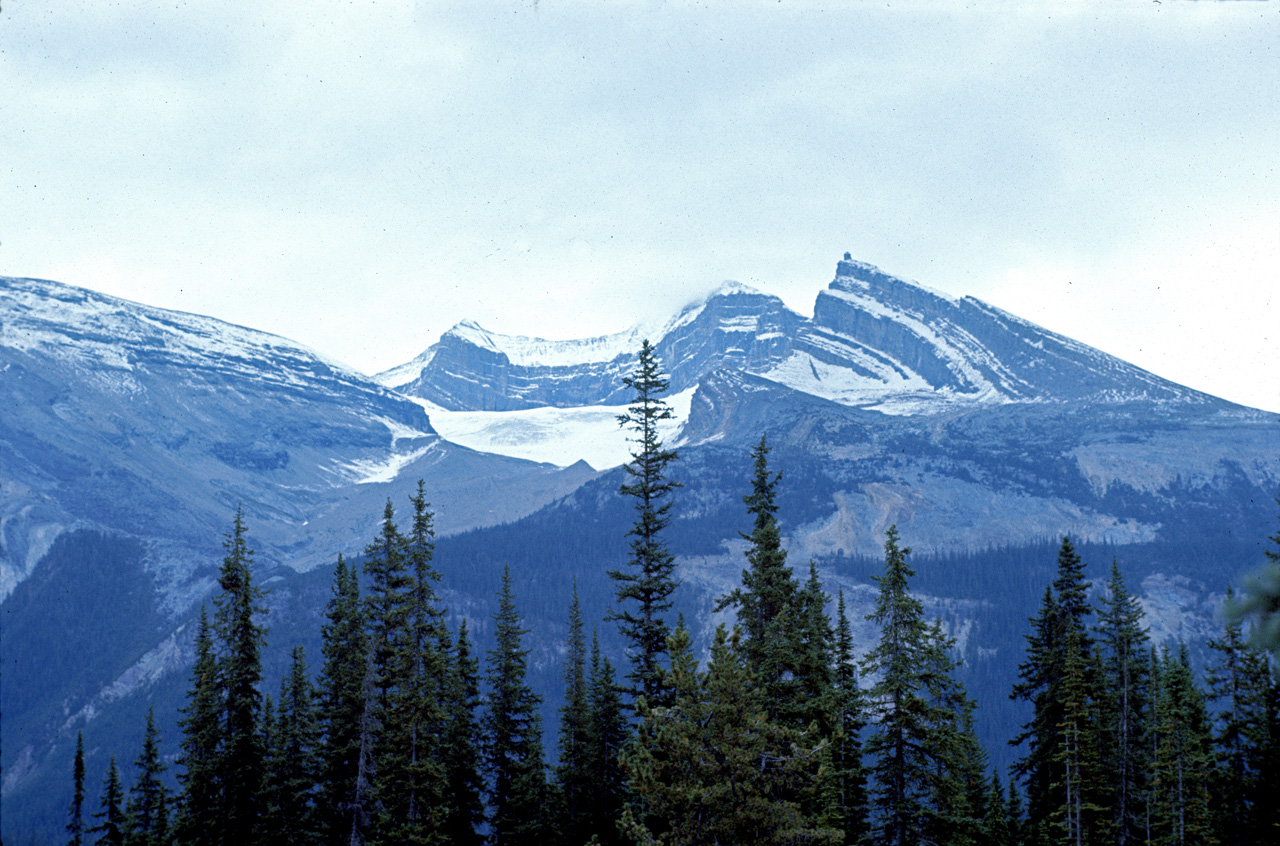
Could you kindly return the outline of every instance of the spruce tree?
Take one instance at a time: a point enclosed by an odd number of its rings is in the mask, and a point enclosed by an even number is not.
[[[160,756],[158,733],[155,724],[153,706],[148,710],[142,750],[135,762],[138,773],[136,782],[130,787],[124,839],[126,846],[163,846],[170,841],[168,814],[168,790],[159,777],[167,768]]]
[[[1110,576],[1098,615],[1097,631],[1102,673],[1100,714],[1103,746],[1100,764],[1101,777],[1106,781],[1104,796],[1111,809],[1111,830],[1117,846],[1128,846],[1142,841],[1146,814],[1143,800],[1148,786],[1144,735],[1149,709],[1148,637],[1142,625],[1143,613],[1138,601],[1126,588],[1117,563],[1113,560]]]
[[[956,643],[946,635],[939,620],[935,619],[927,628],[923,642],[921,692],[930,709],[921,715],[927,718],[926,739],[931,777],[929,788],[931,798],[926,810],[925,828],[930,841],[965,846],[983,842],[982,820],[985,815],[985,773],[987,758],[974,733],[972,715],[976,705],[953,675],[959,663],[950,656]]]
[[[1026,752],[1016,765],[1016,772],[1023,778],[1027,796],[1026,835],[1031,844],[1057,839],[1064,830],[1089,841],[1106,824],[1099,795],[1105,792],[1098,773],[1102,732],[1099,721],[1100,672],[1087,624],[1089,612],[1082,561],[1068,538],[1064,536],[1057,560],[1057,575],[1044,597],[1039,615],[1033,618],[1026,659],[1019,667],[1019,680],[1011,696],[1031,703],[1034,715],[1013,744],[1026,744]]]
[[[121,806],[123,794],[119,771],[114,756],[111,756],[103,784],[99,811],[93,815],[100,823],[89,829],[89,833],[101,834],[95,843],[104,846],[124,846],[124,817]]]
[[[569,843],[585,843],[589,836],[590,816],[587,801],[589,778],[587,767],[590,706],[588,699],[586,668],[586,646],[580,605],[575,578],[569,614],[563,677],[565,690],[559,733],[559,765],[557,769],[557,780],[563,797],[565,813],[565,835]]]
[[[395,606],[385,633],[391,644],[390,666],[393,680],[387,687],[378,748],[378,776],[375,790],[381,810],[379,829],[389,842],[433,843],[440,841],[448,789],[439,741],[445,729],[446,717],[441,705],[446,669],[439,643],[444,625],[434,588],[440,577],[433,567],[434,547],[433,515],[425,499],[424,484],[420,479],[415,497],[411,497],[413,515],[409,535],[403,539],[402,554],[408,580],[400,591],[389,590],[386,602]]]
[[[317,821],[322,841],[330,846],[350,843],[355,802],[355,788],[359,772],[361,725],[364,709],[364,680],[368,659],[363,608],[361,603],[357,572],[339,554],[330,601],[326,608],[326,621],[322,629],[324,663],[319,682],[319,724],[324,737],[319,749],[319,799],[317,805]]]
[[[376,693],[374,708],[379,721],[385,712],[391,690],[395,687],[400,666],[397,660],[402,638],[409,628],[410,604],[408,600],[412,586],[406,552],[406,540],[395,524],[395,511],[389,498],[386,503],[378,537],[367,546],[364,552],[364,568],[367,579],[366,620]]]
[[[488,780],[490,841],[495,846],[519,846],[526,843],[536,843],[543,796],[540,726],[536,712],[540,700],[526,682],[527,652],[520,643],[525,631],[514,603],[509,568],[504,568],[497,612],[494,616],[496,647],[488,653],[488,700],[482,723],[484,769]]]
[[[770,718],[795,718],[801,696],[795,681],[796,662],[800,648],[798,637],[800,627],[799,586],[786,559],[776,518],[776,495],[781,473],[771,474],[768,467],[769,446],[763,435],[758,445],[752,450],[753,470],[750,493],[742,498],[754,520],[751,535],[741,535],[751,543],[745,554],[750,565],[742,572],[742,584],[719,601],[715,610],[735,605],[743,639],[742,645],[747,662],[759,674],[765,693]]]
[[[237,509],[232,530],[225,543],[226,554],[219,575],[220,592],[215,598],[215,630],[220,646],[218,677],[224,692],[223,708],[225,732],[217,767],[224,800],[218,825],[224,829],[226,842],[248,844],[256,841],[260,807],[261,780],[264,770],[264,750],[259,723],[263,698],[259,689],[262,678],[261,651],[265,644],[265,630],[254,618],[267,610],[261,605],[262,591],[253,584],[252,571],[253,552],[248,548],[242,510]]]
[[[1152,828],[1155,844],[1162,846],[1185,846],[1215,843],[1210,806],[1210,784],[1212,763],[1210,730],[1203,695],[1195,682],[1185,646],[1180,644],[1176,657],[1166,643],[1160,660],[1156,733],[1157,737],[1152,796]]]
[[[875,782],[871,800],[875,821],[871,842],[896,846],[918,843],[967,825],[972,816],[961,803],[966,791],[957,776],[965,769],[967,742],[963,717],[971,707],[967,696],[950,675],[955,663],[946,655],[951,645],[938,626],[929,627],[924,621],[922,604],[908,592],[909,578],[915,574],[906,561],[911,549],[899,547],[896,526],[886,532],[884,573],[874,579],[880,588],[874,612],[866,618],[879,626],[881,634],[876,646],[864,657],[863,672],[878,679],[867,693],[874,730],[864,750],[872,757]]]
[[[1010,818],[1008,802],[1002,781],[997,770],[993,769],[988,786],[985,809],[984,824],[986,842],[993,846],[1015,846],[1016,841],[1013,823]]]
[[[1226,846],[1239,846],[1255,842],[1262,833],[1255,826],[1255,804],[1266,801],[1266,788],[1261,782],[1269,731],[1267,709],[1271,683],[1271,674],[1265,655],[1247,645],[1239,621],[1229,621],[1221,638],[1210,640],[1208,646],[1218,655],[1207,671],[1208,696],[1220,706],[1215,718],[1216,730],[1213,738],[1221,765],[1216,772],[1214,795],[1219,824],[1218,831],[1220,842]],[[1233,593],[1229,588],[1226,602],[1233,603]]]
[[[484,820],[483,792],[484,786],[479,770],[478,730],[475,715],[479,702],[478,661],[472,654],[465,618],[460,623],[456,641],[449,664],[444,696],[447,723],[443,743],[444,761],[448,790],[447,813],[443,828],[446,840],[455,846],[477,846],[482,841],[476,829]]]
[[[632,664],[629,692],[633,698],[643,696],[652,706],[669,701],[669,688],[662,679],[669,629],[662,615],[670,609],[677,582],[674,576],[674,559],[662,535],[670,520],[670,495],[679,485],[667,478],[667,466],[678,457],[675,451],[664,448],[658,429],[659,422],[674,418],[671,409],[662,398],[669,385],[648,339],[643,341],[636,370],[622,381],[634,393],[627,412],[618,416],[618,423],[634,431],[632,461],[623,466],[630,481],[622,485],[619,492],[634,499],[635,521],[628,535],[631,547],[627,570],[613,569],[608,574],[617,584],[618,607],[608,617],[618,622],[621,634],[628,641]]]
[[[722,625],[717,629],[706,674],[700,674],[691,653],[688,631],[680,623],[670,639],[671,679],[675,694],[673,706],[652,708],[642,701],[637,741],[628,751],[624,765],[631,791],[644,801],[650,819],[640,819],[631,807],[624,811],[623,826],[636,842],[677,846],[720,843],[785,844],[840,844],[842,832],[813,825],[793,799],[814,750],[802,735],[768,719],[762,687],[743,658],[736,634],[731,638]]]
[[[219,764],[223,747],[223,693],[218,662],[215,655],[210,625],[205,608],[202,604],[194,640],[195,658],[186,705],[179,721],[183,734],[178,762],[183,769],[178,775],[181,791],[181,801],[175,827],[177,843],[187,846],[220,846],[223,842],[223,784]]]
[[[795,728],[806,728],[815,721],[822,736],[830,736],[833,725],[827,705],[835,680],[834,663],[835,633],[826,611],[828,596],[823,589],[815,561],[810,560],[808,577],[796,598],[797,613],[792,637],[795,653],[793,664],[795,699],[788,714],[783,715]]]
[[[624,777],[620,765],[619,757],[627,737],[627,729],[622,702],[614,670],[608,658],[601,656],[597,633],[593,630],[588,678],[588,712],[585,763],[587,777],[584,801],[588,814],[588,839],[594,838],[601,846],[615,846],[622,841],[617,826],[627,795]]]
[[[84,823],[83,818],[83,807],[85,795],[85,768],[83,735],[82,731],[77,734],[76,750],[73,761],[73,796],[69,807],[68,822],[66,827],[69,837],[68,846],[83,846]]]
[[[309,678],[303,646],[295,646],[291,652],[290,668],[286,677],[282,679],[268,767],[274,789],[274,801],[270,813],[270,837],[264,839],[271,843],[292,846],[315,843],[319,837],[314,793],[318,778],[318,745],[319,729],[314,706],[315,693]]]
[[[864,696],[859,686],[853,648],[853,638],[842,589],[838,592],[832,684],[828,698],[830,741],[824,776],[829,797],[828,803],[830,824],[844,832],[843,844],[859,843],[867,835],[868,817],[867,772],[863,762],[862,735],[866,720]]]

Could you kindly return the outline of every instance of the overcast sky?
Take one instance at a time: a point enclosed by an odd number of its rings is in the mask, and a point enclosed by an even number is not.
[[[955,295],[972,295],[1192,387],[1270,411],[1280,409],[1280,4],[1147,2],[1021,4],[734,2],[235,2],[2,1],[0,11],[0,274],[45,277],[165,307],[202,313],[287,336],[370,373],[407,361],[464,317],[500,332],[564,338],[608,333],[666,315],[729,278],[763,288],[807,315],[843,252]]]

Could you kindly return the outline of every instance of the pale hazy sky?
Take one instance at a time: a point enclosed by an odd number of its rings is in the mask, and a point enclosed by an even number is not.
[[[935,288],[980,298],[1199,390],[1280,411],[1280,3],[1052,3],[524,2],[141,2],[5,0],[0,5],[0,274],[46,277],[165,307],[202,313],[288,336],[369,373],[404,362],[468,316],[496,331],[564,338],[606,333],[667,314],[729,278],[772,292],[806,314],[844,252]]]

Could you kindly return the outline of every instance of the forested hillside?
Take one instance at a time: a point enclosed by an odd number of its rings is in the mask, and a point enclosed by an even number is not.
[[[646,342],[627,385],[633,396],[624,420],[637,447],[610,495],[631,526],[610,538],[597,523],[573,521],[574,500],[560,503],[555,530],[532,536],[526,526],[437,540],[424,483],[407,502],[387,502],[362,554],[300,581],[260,576],[243,514],[233,515],[214,595],[191,621],[192,661],[180,703],[155,701],[138,724],[136,749],[103,759],[92,721],[80,730],[62,782],[44,785],[67,810],[65,832],[31,827],[11,841],[111,844],[299,843],[690,844],[734,843],[823,844],[1271,843],[1280,820],[1266,790],[1280,778],[1280,687],[1270,655],[1248,640],[1250,622],[1232,618],[1205,638],[1148,615],[1112,558],[1125,550],[1062,538],[1030,546],[916,558],[895,525],[883,533],[883,555],[794,562],[780,527],[791,500],[763,433],[741,465],[741,576],[715,593],[705,580],[693,597],[669,544],[677,502],[692,486],[678,482],[681,457],[658,437],[667,384]],[[67,580],[65,566],[52,566],[20,585],[15,601],[47,590],[126,603],[143,585]],[[506,558],[488,616],[464,601],[492,556]],[[531,566],[530,561],[619,560],[625,563],[578,585],[577,566]],[[91,637],[74,601],[65,608],[66,660]],[[991,617],[979,606],[956,607],[960,595],[1026,604],[1027,614]],[[542,587],[536,595],[569,597],[561,607],[532,609],[522,599],[541,580],[568,581],[567,591]],[[308,626],[286,608],[324,587],[323,616]],[[820,571],[829,570],[861,587],[828,591]],[[108,539],[84,536],[80,553],[104,550]],[[538,693],[548,673],[556,677],[554,703]],[[529,620],[556,619],[555,632],[533,631]],[[79,553],[73,535],[57,551],[69,560]],[[711,604],[702,624],[681,611]],[[1280,532],[1267,553],[1280,566]],[[141,554],[122,540],[113,555]],[[135,624],[156,626],[139,607]]]

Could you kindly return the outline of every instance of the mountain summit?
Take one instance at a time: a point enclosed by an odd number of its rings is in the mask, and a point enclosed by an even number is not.
[[[622,380],[643,337],[651,339],[670,376],[672,392],[680,392],[718,369],[739,370],[837,403],[895,414],[935,413],[953,408],[1017,402],[1171,402],[1224,405],[1223,401],[1183,387],[971,297],[953,298],[850,258],[847,252],[829,286],[818,293],[811,319],[789,310],[779,298],[730,282],[655,329],[636,328],[610,336],[566,341],[499,335],[468,321],[456,325],[418,358],[375,377],[382,383],[451,411],[489,411],[619,404],[625,400]]]

